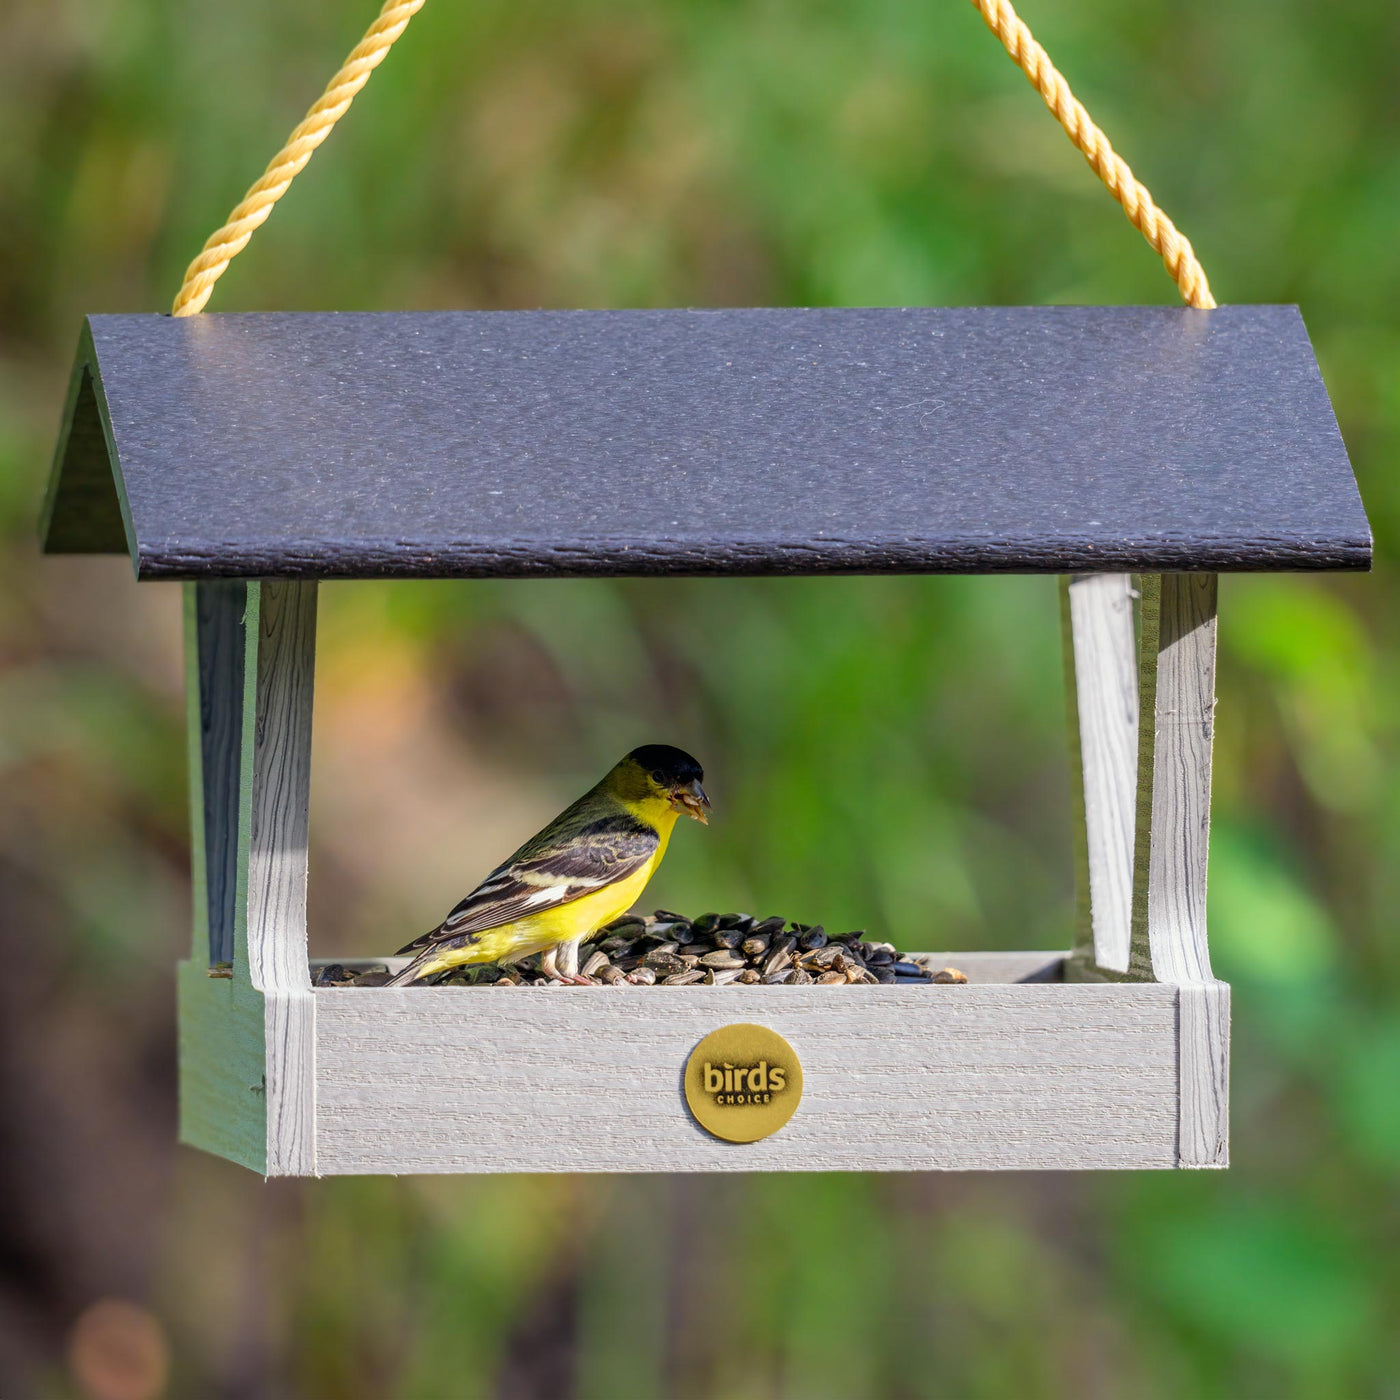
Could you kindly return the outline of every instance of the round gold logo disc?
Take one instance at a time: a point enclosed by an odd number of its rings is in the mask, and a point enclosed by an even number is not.
[[[686,1100],[694,1117],[709,1133],[733,1143],[754,1142],[777,1132],[790,1120],[800,1101],[803,1087],[801,1064],[789,1043],[775,1032],[761,1025],[742,1023],[721,1027],[708,1035],[696,1046],[687,1063],[684,1081]]]

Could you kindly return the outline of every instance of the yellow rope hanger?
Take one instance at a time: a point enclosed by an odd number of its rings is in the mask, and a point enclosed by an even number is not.
[[[200,312],[232,259],[240,253],[340,118],[425,0],[385,0],[382,10],[307,114],[222,226],[211,235],[186,271],[172,308],[173,316],[187,316]]]
[[[379,15],[305,117],[223,225],[212,234],[186,271],[171,314],[184,317],[202,311],[218,279],[267,217],[404,30],[425,0],[386,0]],[[972,0],[1009,54],[1040,93],[1057,120],[1135,226],[1159,255],[1188,305],[1204,309],[1216,306],[1205,274],[1191,246],[1121,159],[1007,0]]]
[[[1101,132],[1008,0],[972,0],[988,25],[1042,97],[1058,122],[1135,226],[1159,255],[1187,304],[1202,309],[1216,306],[1206,276],[1187,238],[1180,233]]]

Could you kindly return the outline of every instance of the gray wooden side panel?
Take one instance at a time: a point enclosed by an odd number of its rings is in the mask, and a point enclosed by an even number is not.
[[[316,584],[261,581],[248,589],[246,682],[247,712],[243,733],[244,778],[240,834],[247,844],[240,902],[250,984],[265,994],[267,1062],[267,1174],[314,1174],[316,1167],[315,1118],[315,1006],[307,965],[306,894],[311,732],[316,610]]]
[[[210,977],[203,959],[182,962],[176,971],[179,1036],[179,1141],[215,1154],[262,1173],[268,1172],[265,1061],[264,996],[239,979]]]
[[[40,523],[40,536],[46,553],[130,553],[135,560],[138,544],[119,467],[90,325],[85,323],[71,372],[68,393]]]
[[[1129,965],[1133,886],[1134,828],[1138,750],[1138,676],[1131,579],[1126,573],[1078,576],[1068,586],[1074,661],[1078,748],[1082,769],[1084,832],[1094,962],[1103,970],[1126,971]]]
[[[179,1047],[179,1137],[182,1142],[217,1154],[260,1172],[266,1169],[265,1044],[263,997],[247,981],[246,962],[229,977],[210,978],[210,963],[232,960],[238,866],[239,753],[226,751],[229,737],[237,744],[243,695],[241,604],[236,615],[227,605],[231,588],[242,594],[243,584],[191,584],[185,585],[184,621],[193,931],[191,957],[177,968]],[[211,923],[226,917],[230,922],[215,952],[211,951]],[[224,789],[223,807],[210,799],[210,790]],[[220,718],[212,727],[205,719],[211,707]],[[235,641],[236,663],[226,653],[229,640]],[[207,634],[212,626],[218,633],[217,647]],[[211,729],[220,736],[211,744]]]
[[[808,989],[770,988],[656,989],[324,990],[317,993],[318,1168],[320,1172],[884,1170],[1169,1167],[1178,1164],[1177,989],[1150,984],[1030,986]],[[806,1086],[799,1113],[776,1137],[746,1146],[720,1143],[697,1128],[682,1102],[681,1073],[690,1050],[710,1029],[739,1020],[754,1020],[784,1034],[801,1058]]]

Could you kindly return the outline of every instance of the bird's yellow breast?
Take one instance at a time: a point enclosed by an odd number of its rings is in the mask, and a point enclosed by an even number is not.
[[[659,822],[659,843],[652,857],[631,876],[564,904],[482,932],[466,954],[443,958],[444,966],[462,962],[483,963],[519,958],[589,934],[620,916],[639,898],[665,853],[674,822]]]

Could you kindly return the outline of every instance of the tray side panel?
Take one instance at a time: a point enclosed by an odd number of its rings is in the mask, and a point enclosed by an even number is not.
[[[536,1171],[677,1171],[1166,1168],[1178,1165],[1177,989],[1163,984],[1029,984],[901,988],[533,989],[324,990],[317,993],[317,1170],[321,1174]],[[684,1104],[681,1073],[694,1044],[715,1027],[752,1019],[787,1038],[803,1063],[804,1099],[792,1121],[774,1137],[747,1146],[719,1142],[695,1125]]]

